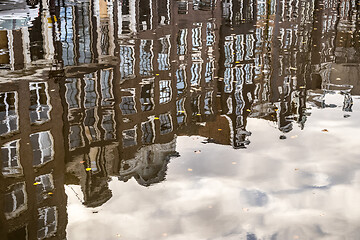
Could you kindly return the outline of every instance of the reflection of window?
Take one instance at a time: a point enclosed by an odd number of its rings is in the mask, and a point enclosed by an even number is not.
[[[51,134],[49,131],[45,131],[47,132],[40,132],[33,134],[30,135],[30,139],[33,151],[33,165],[35,166],[39,166],[44,164],[52,160],[53,160],[53,142]]]
[[[50,196],[48,193],[54,190],[54,186],[53,177],[51,174],[46,174],[36,177],[35,180],[36,184],[37,200],[40,201],[49,197]]]
[[[226,68],[224,74],[224,92],[227,93],[231,93],[233,89],[233,77],[234,79],[233,73],[233,69],[231,68]]]
[[[224,48],[225,60],[224,66],[227,67],[232,67],[232,63],[234,62],[234,58],[233,41],[233,37],[231,36],[229,36],[224,39],[226,40]]]
[[[17,216],[22,212],[27,209],[27,195],[25,189],[25,183],[21,182],[23,183],[20,183],[14,184],[8,187],[9,191],[4,195],[4,207],[5,217],[8,219],[13,218]]]
[[[120,108],[122,112],[124,115],[128,115],[133,114],[137,112],[136,110],[136,106],[134,97],[130,96],[125,96],[121,98],[122,100],[122,102],[120,104]]]
[[[96,82],[97,82],[96,80],[93,76],[93,74],[88,74],[84,76],[85,84],[85,107],[88,108],[94,107],[97,105],[97,101]]]
[[[140,100],[141,106],[142,111],[150,111],[152,110],[154,106],[153,101],[153,83],[150,83],[142,85],[141,90]]]
[[[169,102],[171,101],[172,93],[171,84],[171,80],[162,80],[159,82],[160,90],[160,104],[164,104]]]
[[[14,140],[16,141],[9,142],[5,144],[1,147],[2,165],[2,174],[5,176],[9,176],[18,175],[23,173],[21,163],[20,165],[19,146],[19,140]]]
[[[179,125],[185,122],[186,117],[186,113],[184,105],[185,103],[185,98],[182,98],[177,101],[176,102],[176,106],[177,112],[176,116],[177,118],[177,122]]]
[[[187,50],[187,29],[180,29],[178,33],[177,40],[177,54],[180,55],[185,55]]]
[[[106,111],[103,116],[102,123],[103,128],[105,131],[105,140],[114,139],[115,139],[115,127],[114,112],[113,110],[109,111],[111,110],[107,111]]]
[[[205,78],[205,82],[207,83],[212,81],[213,79],[213,75],[214,63],[215,62],[211,59],[210,58],[206,64]]]
[[[178,14],[187,14],[188,12],[188,1],[177,1],[178,5]]]
[[[242,115],[242,111],[244,107],[245,102],[244,101],[242,93],[242,91],[236,91],[234,94],[235,99],[236,103],[236,114],[237,116]]]
[[[254,78],[253,74],[254,76],[253,72],[253,68],[252,64],[245,64],[244,68],[245,72],[245,83],[248,84],[252,84],[253,82],[253,76]]]
[[[158,20],[160,25],[168,25],[170,22],[170,0],[161,0],[157,2],[158,8]]]
[[[176,75],[177,82],[176,87],[178,92],[178,96],[179,95],[183,93],[186,87],[186,77],[185,66],[181,66],[178,70],[177,68]]]
[[[135,64],[134,51],[133,47],[127,46],[120,46],[120,51],[119,55],[120,59],[120,75],[121,79],[132,77],[134,74],[134,66]]]
[[[207,24],[206,31],[206,44],[207,46],[211,46],[214,45],[215,39],[215,35],[214,31],[215,27],[214,25],[216,24],[208,22]]]
[[[19,118],[18,120],[17,103],[17,93],[15,92],[2,92],[4,93],[0,93],[0,136],[4,135],[11,132],[18,130],[18,124]]]
[[[199,95],[197,96],[192,98],[191,101],[191,105],[192,115],[195,116],[198,114],[200,114],[200,98],[201,96]]]
[[[212,96],[213,92],[211,91],[210,91],[206,93],[204,100],[204,111],[205,109],[204,113],[208,115],[212,114],[213,113],[212,110]]]
[[[201,23],[195,23],[195,25],[200,25],[199,27],[196,27],[192,29],[192,50],[195,51],[200,51],[201,49],[202,43],[201,30]]]
[[[125,130],[122,132],[123,140],[123,147],[128,147],[135,146],[137,143],[137,135],[136,130],[137,130],[136,126],[132,129]]]
[[[172,121],[170,113],[165,113],[167,114],[160,114],[159,118],[160,120],[160,134],[163,135],[171,132],[172,130]]]
[[[61,30],[60,38],[62,49],[62,58],[64,65],[65,66],[74,65],[74,34],[75,36],[73,25],[73,21],[75,10],[73,13],[73,8],[71,7],[63,7],[59,9],[60,11],[60,15],[59,20],[60,18],[61,24],[60,22]]]
[[[191,86],[199,86],[200,82],[201,74],[201,62],[193,62],[192,66],[191,67],[191,81],[190,79]]]
[[[250,60],[254,55],[254,48],[255,40],[253,34],[247,34],[246,37],[246,53],[245,60]]]
[[[79,94],[78,85],[80,81],[77,80],[79,79],[66,79],[65,88],[66,86],[66,99],[68,106],[69,109],[77,108],[81,107],[79,105]]]
[[[243,33],[242,35],[237,35],[235,41],[236,57],[236,61],[242,61],[244,60],[245,52],[244,42],[245,42]]]
[[[160,71],[165,70],[169,70],[170,66],[169,60],[170,54],[170,37],[169,35],[167,36],[159,39],[159,40],[161,47],[161,51],[158,55],[158,60],[157,60],[159,65],[158,68]]]
[[[84,143],[82,133],[81,127],[78,125],[72,125],[74,126],[70,126],[70,130],[69,143],[70,150],[72,150],[79,147],[83,146]]]
[[[102,99],[101,105],[104,106],[111,106],[113,102],[112,87],[112,71],[108,69],[104,70],[101,70],[100,73],[100,83],[101,87]]]
[[[51,109],[49,96],[48,95],[48,90],[47,83],[45,82],[31,82],[33,83],[29,83],[30,93],[30,117],[31,123],[43,123],[49,120],[50,118],[50,114],[49,114]]]
[[[109,53],[109,42],[110,44],[109,35],[109,25],[107,24],[101,24],[100,29],[100,36],[101,34],[100,42],[101,54],[104,55],[108,55]]]
[[[87,109],[85,112],[86,116],[85,114],[84,125],[86,126],[86,130],[85,132],[89,140],[94,141],[100,140],[99,139],[99,135],[97,127],[97,119],[96,108],[90,108],[92,109]]]
[[[152,73],[153,69],[152,62],[153,57],[152,46],[152,40],[143,40],[142,38],[140,45],[140,52],[139,56],[140,60],[139,67],[139,71],[140,75],[144,76],[148,76]]]
[[[144,122],[141,124],[142,136],[142,143],[147,144],[153,143],[155,137],[154,132],[154,127],[152,122],[150,121],[146,121],[148,122]]]
[[[46,207],[38,209],[38,225],[37,238],[40,239],[44,239],[49,237],[54,236],[57,230],[57,220],[58,216],[57,209],[56,207]]]
[[[92,59],[91,39],[93,35],[91,34],[91,30],[90,19],[92,16],[90,15],[90,11],[91,7],[90,7],[88,2],[82,2],[84,3],[78,6],[79,7],[78,11],[81,12],[76,19],[77,23],[76,27],[78,31],[75,34],[77,33],[78,50],[79,59],[79,63],[90,63]]]

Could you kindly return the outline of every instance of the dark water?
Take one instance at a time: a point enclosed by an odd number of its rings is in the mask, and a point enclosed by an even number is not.
[[[156,240],[160,239],[183,240],[224,240],[360,239],[360,37],[359,33],[360,1],[350,0],[297,1],[263,0],[186,1],[164,0],[90,0],[74,1],[66,0],[12,1],[0,1],[0,239],[96,239]]]

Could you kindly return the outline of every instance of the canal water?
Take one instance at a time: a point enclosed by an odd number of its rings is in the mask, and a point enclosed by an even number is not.
[[[289,240],[295,239],[351,240],[360,238],[360,2],[356,0],[140,0],[7,0],[0,3],[0,239],[8,240],[36,239],[105,240],[117,239],[132,240]]]

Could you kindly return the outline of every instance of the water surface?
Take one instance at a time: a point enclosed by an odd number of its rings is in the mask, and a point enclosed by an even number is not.
[[[0,239],[125,239],[130,240],[155,239],[227,239],[279,239],[358,239],[360,232],[360,136],[360,71],[359,4],[355,1],[281,1],[277,0],[265,1],[202,1],[139,0],[135,1],[71,0],[9,1],[0,3],[0,230]]]

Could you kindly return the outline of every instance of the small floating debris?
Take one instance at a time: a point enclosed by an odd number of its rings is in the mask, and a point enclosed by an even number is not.
[[[326,129],[323,129],[322,132],[330,132]]]

